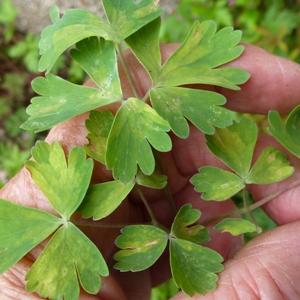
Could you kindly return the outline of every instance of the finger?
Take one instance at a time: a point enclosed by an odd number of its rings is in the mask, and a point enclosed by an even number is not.
[[[285,226],[279,227],[256,238],[250,242],[231,260],[225,264],[225,270],[220,275],[216,290],[203,296],[197,295],[192,299],[211,300],[219,299],[226,300],[251,299],[300,299],[300,279],[299,275],[300,257],[300,221]],[[181,293],[172,298],[172,300],[186,300],[191,298]]]

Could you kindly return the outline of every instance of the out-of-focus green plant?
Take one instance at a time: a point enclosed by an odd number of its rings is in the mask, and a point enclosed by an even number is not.
[[[226,26],[233,26],[234,28],[243,30],[243,36],[242,41],[254,44],[264,48],[269,51],[278,55],[300,62],[300,1],[289,1],[279,0],[275,1],[269,0],[222,0],[218,1],[208,0],[182,0],[172,15],[168,16],[163,25],[163,29],[161,35],[161,40],[165,42],[172,42],[176,40],[181,39],[185,36],[191,24],[196,20],[203,21],[209,19],[214,19],[219,27]]]

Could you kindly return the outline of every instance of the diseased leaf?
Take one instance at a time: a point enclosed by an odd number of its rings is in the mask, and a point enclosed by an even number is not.
[[[58,7],[54,7],[51,11],[51,17],[54,24],[47,27],[42,31],[41,38],[39,43],[41,58],[39,62],[39,71],[41,72],[45,71],[49,72],[58,58],[65,50],[79,41],[92,36],[100,36],[108,40],[115,40],[117,36],[113,29],[101,18],[90,12],[78,9],[69,9],[64,12],[62,18],[58,19],[59,11]]]
[[[219,168],[210,166],[206,166],[199,169],[199,173],[193,176],[190,181],[195,187],[195,191],[203,193],[201,197],[205,200],[214,200],[221,201],[226,200],[234,195],[245,187],[245,183],[240,177],[233,173],[223,170]]]
[[[59,77],[52,74],[47,74],[46,78],[40,77],[33,80],[32,85],[34,91],[43,96],[36,97],[31,100],[32,104],[28,106],[27,113],[31,116],[21,127],[27,130],[34,130],[37,132],[51,128],[51,127],[78,115],[91,110],[120,100],[119,95],[112,95],[104,91],[94,88],[83,86],[73,84]]]
[[[200,243],[205,243],[210,241],[209,234],[209,230],[201,225],[192,225],[199,220],[201,216],[201,212],[196,209],[192,209],[192,204],[187,204],[182,206],[176,216],[172,225],[171,234],[177,238],[187,240],[192,242],[202,244]]]
[[[216,68],[239,57],[243,51],[243,46],[239,45],[241,37],[241,31],[234,30],[230,27],[226,27],[216,32],[217,27],[215,21],[205,21],[200,24],[197,20],[185,41],[169,58],[162,67],[160,77],[157,84],[161,86],[176,86],[197,83],[214,85],[232,89],[240,89],[237,85],[245,82],[249,79],[249,74],[243,70],[229,67],[221,68]]]
[[[108,268],[101,254],[95,245],[76,227],[72,223],[68,223],[57,231],[25,277],[27,281],[26,288],[29,292],[39,291],[39,295],[44,298],[55,299],[78,299],[80,290],[79,283],[87,293],[95,294],[99,291],[101,284],[101,280],[100,276],[108,276]]]
[[[70,54],[72,58],[76,60],[92,79],[101,89],[107,91],[107,96],[111,95],[115,98],[122,98],[122,92],[118,72],[117,62],[115,48],[114,44],[109,41],[105,41],[102,37],[100,40],[96,37],[91,37],[81,41],[76,44],[76,49],[71,49]]]
[[[221,263],[223,259],[220,254],[213,250],[182,239],[173,238],[170,243],[170,259],[172,275],[176,285],[184,291],[188,295],[192,297],[195,293],[203,294],[207,291],[215,290],[218,277],[215,273],[221,272],[224,268]]]
[[[143,65],[148,72],[154,83],[158,80],[161,67],[161,55],[159,43],[159,34],[161,21],[159,17],[148,24],[144,26],[139,30],[135,33],[130,36],[125,40],[126,42],[139,60]]]
[[[270,111],[268,117],[270,125],[269,130],[270,132],[275,138],[280,143],[293,154],[300,158],[300,142],[299,144],[300,136],[299,130],[300,118],[300,104],[290,113],[284,124],[283,123],[279,114],[277,111]]]
[[[118,261],[113,268],[123,271],[140,271],[148,268],[154,264],[161,255],[165,249],[168,241],[168,234],[162,230],[154,226],[146,225],[130,225],[132,226],[127,226],[121,230],[122,234],[116,240],[116,245],[123,250],[118,251],[113,257]]]
[[[234,122],[234,124],[223,129],[217,128],[216,133],[212,136],[206,134],[207,145],[211,152],[224,162],[228,166],[243,178],[246,178],[250,168],[255,145],[257,140],[258,132],[257,126],[253,122],[246,118],[242,118],[239,123]]]
[[[230,218],[222,221],[213,227],[216,231],[217,230],[224,232],[228,232],[234,236],[249,232],[253,232],[257,231],[257,228],[255,224],[249,221],[244,219]]]
[[[293,174],[294,168],[290,166],[290,162],[286,159],[286,155],[282,152],[270,146],[263,151],[263,152],[257,160],[247,177],[246,183],[250,183],[265,184],[277,182],[285,179]]]
[[[71,215],[79,206],[89,186],[93,168],[93,161],[90,159],[86,159],[86,155],[83,149],[79,147],[75,147],[71,150],[67,162],[66,160],[64,152],[61,146],[58,142],[54,142],[50,145],[45,142],[36,142],[35,146],[32,150],[32,155],[35,161],[27,161],[25,164],[26,168],[31,172],[32,178],[38,187],[39,187],[55,209],[65,220],[69,219]]]
[[[160,189],[164,188],[167,184],[167,176],[166,176],[162,174],[155,173],[155,172],[150,175],[146,175],[139,169],[136,176],[136,180],[137,184],[151,188]]]
[[[107,142],[110,131],[114,120],[114,116],[111,112],[106,110],[101,112],[95,110],[90,113],[89,117],[90,118],[86,120],[85,125],[87,129],[90,133],[86,136],[89,141],[89,145],[84,145],[84,148],[87,154],[104,165],[106,162],[105,158],[106,154]]]
[[[26,254],[58,228],[59,225],[63,223],[62,220],[44,211],[15,204],[0,198],[0,274],[6,271],[21,259]]]
[[[185,118],[192,122],[197,128],[207,134],[213,134],[215,130],[214,126],[222,128],[232,124],[232,115],[229,110],[218,106],[226,103],[225,97],[220,94],[213,92],[193,89],[173,87],[162,88],[152,89],[150,94],[151,98],[151,102],[154,108],[163,118],[169,122],[172,130],[175,134],[182,138],[186,138],[189,134],[189,126]]]
[[[133,98],[129,98],[121,107],[116,114],[113,125],[108,140],[106,155],[106,159],[107,167],[113,170],[113,175],[115,179],[119,179],[123,182],[129,182],[136,174],[138,165],[144,174],[149,175],[153,173],[155,166],[155,162],[150,145],[152,145],[157,151],[166,152],[170,150],[172,146],[171,140],[166,132],[170,129],[168,122],[160,117],[152,107],[137,99]]]
[[[124,184],[118,180],[114,181],[111,181],[90,186],[82,203],[78,209],[79,212],[81,212],[84,218],[88,218],[93,217],[94,220],[98,220],[103,218],[107,216],[113,212],[122,202],[127,196],[130,192],[134,186],[135,182],[133,180],[128,182],[129,183]]]
[[[162,9],[154,4],[154,0],[143,0],[139,1],[133,0],[102,0],[106,15],[110,23],[112,28],[117,36],[114,40],[117,44],[118,43],[125,39],[145,25],[158,17],[161,13]]]

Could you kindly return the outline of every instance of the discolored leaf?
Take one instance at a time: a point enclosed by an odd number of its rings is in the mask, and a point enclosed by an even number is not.
[[[38,187],[39,187],[55,209],[65,220],[69,219],[71,215],[79,206],[89,186],[93,168],[93,161],[90,159],[86,159],[86,155],[83,149],[79,147],[75,147],[71,150],[67,162],[66,160],[64,152],[61,146],[58,142],[54,142],[50,145],[45,142],[37,142],[35,146],[32,150],[32,155],[35,161],[27,161],[25,164],[26,168],[31,172],[32,178]]]
[[[107,91],[107,96],[111,95],[115,98],[122,98],[122,93],[121,86],[119,78],[116,55],[115,46],[112,42],[106,41],[101,37],[100,40],[96,37],[91,37],[81,41],[76,44],[76,49],[71,49],[70,54],[81,66],[93,80],[102,90]]]
[[[83,201],[78,210],[80,212],[81,212],[84,218],[88,218],[93,217],[94,220],[98,220],[103,218],[107,216],[113,212],[121,203],[127,196],[134,186],[135,182],[133,180],[128,182],[129,183],[124,184],[118,180],[93,185],[89,188]]]
[[[299,128],[300,120],[300,104],[289,114],[284,124],[283,123],[280,116],[278,112],[274,111],[270,111],[268,117],[270,125],[269,130],[270,132],[276,139],[280,143],[293,154],[300,158],[300,142],[299,144],[300,136]]]
[[[184,88],[172,87],[168,87],[166,88],[162,88],[152,89],[150,94],[151,98],[151,102],[154,108],[163,118],[169,122],[172,130],[175,134],[182,138],[186,138],[189,134],[189,126],[185,118],[192,122],[197,128],[207,134],[213,134],[215,130],[214,126],[222,128],[232,124],[232,116],[229,110],[218,106],[226,104],[226,99],[221,95],[215,92]]]
[[[210,241],[209,234],[209,230],[201,225],[192,225],[199,220],[201,216],[201,212],[196,209],[192,209],[192,204],[187,204],[182,206],[176,216],[172,225],[171,234],[177,238],[187,240],[196,243],[205,243]]]
[[[240,69],[228,67],[222,68],[216,68],[240,56],[243,51],[243,46],[239,45],[241,37],[241,32],[230,27],[226,27],[216,32],[217,27],[215,21],[205,21],[200,24],[197,20],[186,39],[182,44],[169,58],[162,67],[160,77],[157,84],[161,86],[176,86],[197,83],[214,85],[232,89],[240,89],[237,85],[246,82],[249,77],[248,73]]]
[[[36,97],[31,100],[32,104],[28,106],[27,111],[30,117],[21,127],[27,130],[34,130],[37,132],[51,128],[51,127],[78,115],[91,110],[120,100],[119,95],[111,95],[111,94],[101,90],[85,86],[75,85],[59,77],[52,74],[47,74],[46,78],[40,77],[33,80],[32,85],[34,91],[43,96]]]
[[[25,279],[27,280],[26,289],[30,292],[39,291],[39,295],[43,298],[56,299],[78,299],[80,290],[79,283],[87,293],[95,294],[99,291],[101,284],[101,280],[100,276],[108,276],[108,268],[101,254],[95,245],[76,227],[72,223],[68,223],[57,231],[39,257],[28,272]]]
[[[219,168],[210,166],[206,166],[199,169],[199,173],[193,176],[190,181],[194,185],[197,192],[202,192],[202,198],[205,200],[214,200],[221,201],[226,200],[234,195],[245,187],[245,183],[240,177],[233,173],[223,170]]]
[[[217,128],[216,133],[212,136],[206,134],[207,145],[214,155],[216,155],[220,159],[228,166],[243,178],[246,178],[250,168],[255,145],[257,140],[258,132],[257,126],[253,122],[246,118],[242,118],[239,123],[234,122],[234,124],[223,129]]]
[[[87,129],[90,133],[86,136],[89,141],[89,145],[84,145],[84,148],[87,154],[104,165],[106,162],[105,158],[106,154],[107,142],[110,131],[114,120],[114,116],[111,112],[106,110],[101,112],[95,110],[90,113],[89,117],[90,118],[86,120],[85,125]]]
[[[161,255],[165,249],[168,241],[168,234],[162,230],[156,227],[148,225],[132,225],[126,227],[121,230],[122,234],[116,240],[116,244],[119,248],[124,249],[117,252],[114,257],[118,261],[113,268],[123,271],[140,271],[146,269],[154,264]]]
[[[257,231],[257,228],[255,224],[249,221],[244,219],[230,218],[222,221],[213,227],[216,231],[217,230],[224,232],[228,232],[234,236],[249,232],[253,232]]]
[[[92,36],[100,36],[108,40],[116,40],[117,35],[108,23],[106,23],[103,19],[88,11],[77,9],[70,9],[66,10],[61,18],[59,18],[59,11],[57,7],[51,8],[51,18],[54,24],[47,27],[42,31],[40,43],[39,43],[41,58],[39,62],[39,71],[41,72],[45,71],[49,72],[58,58],[65,50],[79,41]]]
[[[62,220],[46,212],[12,203],[3,199],[0,199],[0,273],[4,272],[16,263],[26,254],[58,228],[63,222]]]
[[[137,184],[151,188],[160,189],[164,188],[167,184],[167,176],[153,172],[151,175],[146,175],[139,169],[136,176],[136,180]]]
[[[123,182],[128,182],[137,174],[137,165],[145,175],[151,175],[155,167],[155,160],[150,145],[152,145],[157,151],[166,152],[170,150],[172,145],[171,140],[166,132],[170,129],[168,122],[160,117],[153,108],[139,100],[134,98],[129,98],[121,107],[117,113],[108,139],[106,155],[106,159],[107,167],[113,170],[113,175],[115,179],[119,179]]]
[[[158,17],[161,13],[162,9],[154,4],[154,0],[143,0],[139,1],[133,0],[102,0],[106,15],[114,32],[117,37],[113,40],[118,43],[125,39],[138,30],[150,22]]]
[[[286,155],[282,152],[270,146],[268,146],[259,157],[254,165],[251,170],[247,178],[246,182],[249,183],[265,184],[277,182],[285,179],[293,174],[294,168],[290,166],[290,162],[286,159]]]
[[[173,238],[170,243],[170,259],[172,275],[176,285],[184,291],[188,295],[192,297],[195,293],[202,294],[208,291],[213,291],[216,287],[216,282],[219,277],[215,274],[225,269],[221,263],[224,259],[217,252],[209,248],[198,245],[189,241]]]
[[[144,26],[139,30],[135,33],[130,36],[125,40],[126,42],[139,60],[143,65],[148,72],[154,83],[158,80],[161,67],[161,55],[159,43],[159,34],[161,21],[159,17],[148,24]]]

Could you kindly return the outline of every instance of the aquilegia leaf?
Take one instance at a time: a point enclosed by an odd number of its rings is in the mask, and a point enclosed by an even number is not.
[[[218,230],[224,232],[228,232],[234,236],[236,236],[244,233],[253,232],[257,231],[257,228],[255,224],[249,221],[244,219],[233,218],[229,218],[220,222],[216,225],[214,227],[215,230]]]

